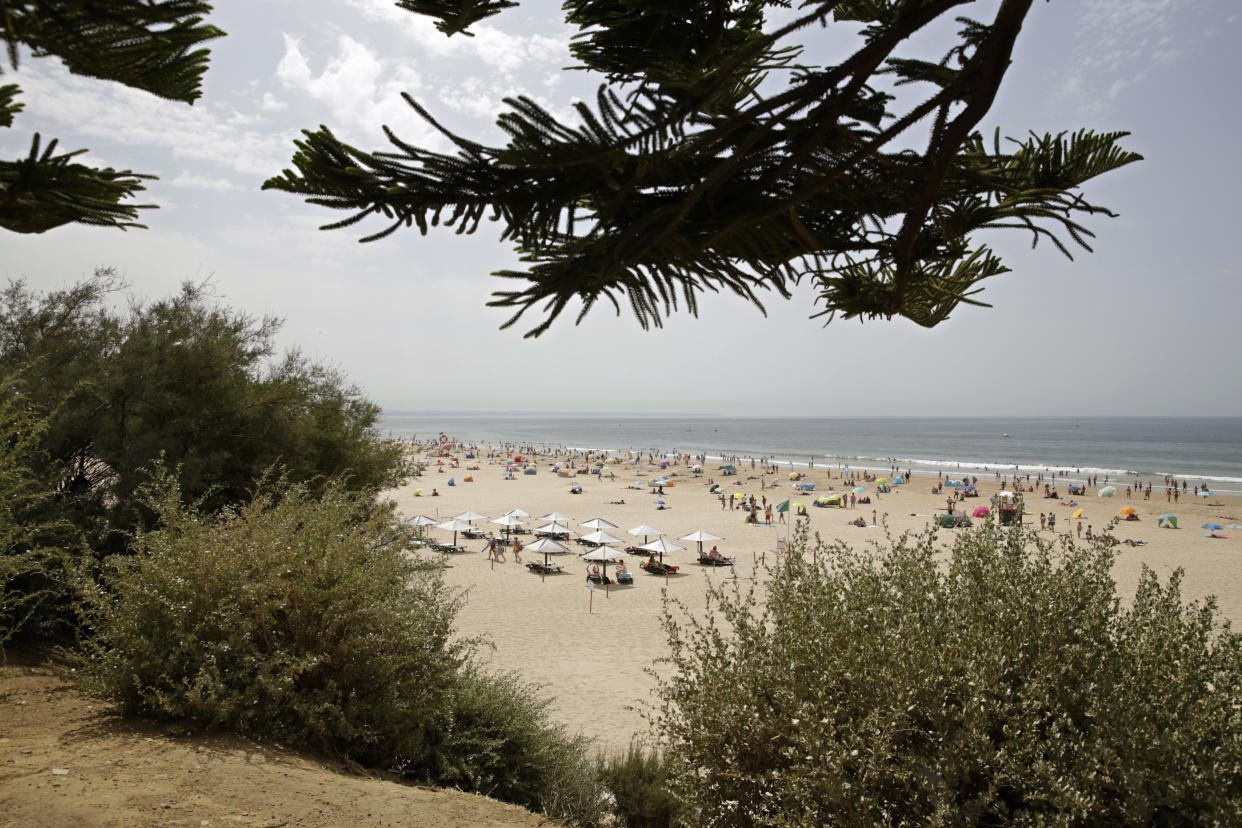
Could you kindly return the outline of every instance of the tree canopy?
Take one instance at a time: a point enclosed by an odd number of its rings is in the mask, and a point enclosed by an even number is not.
[[[1117,145],[1125,133],[1074,132],[988,140],[976,129],[993,103],[1032,0],[998,0],[990,22],[957,17],[958,37],[937,62],[915,57],[911,41],[972,0],[821,0],[802,4],[792,17],[786,0],[565,0],[566,20],[579,29],[570,49],[579,67],[604,76],[593,106],[576,104],[578,123],[570,125],[525,96],[509,99],[497,122],[510,138],[504,146],[489,146],[450,132],[408,94],[407,103],[454,144],[451,155],[413,146],[385,128],[391,149],[369,152],[342,143],[327,126],[304,131],[289,169],[264,184],[350,215],[324,229],[347,227],[375,215],[387,220],[366,242],[415,224],[422,233],[439,224],[473,234],[485,216],[501,222],[501,239],[512,242],[528,267],[497,272],[520,285],[495,293],[492,305],[514,309],[507,328],[538,305],[543,319],[526,334],[537,337],[576,299],[582,302],[579,321],[601,300],[630,309],[645,329],[683,306],[694,314],[703,291],[730,291],[762,309],[761,291],[789,298],[792,285],[809,278],[817,291],[818,315],[867,318],[905,317],[930,328],[964,302],[978,303],[979,283],[1008,269],[973,233],[998,228],[1020,228],[1068,253],[1073,243],[1090,250],[1084,216],[1112,213],[1082,197],[1082,183],[1140,158]],[[505,0],[401,0],[402,9],[433,17],[445,34],[470,34],[469,26],[516,4]],[[854,27],[858,47],[845,55],[825,56],[793,38],[826,25]]]
[[[32,416],[46,418],[37,446],[46,458],[37,469],[48,488],[56,493],[56,511],[80,527],[95,550],[123,550],[133,529],[147,525],[152,516],[136,496],[158,459],[177,469],[178,485],[187,496],[209,511],[242,500],[273,465],[282,467],[290,481],[318,489],[332,476],[346,476],[351,489],[374,490],[397,484],[406,470],[397,447],[376,442],[373,428],[381,411],[336,371],[311,362],[297,352],[278,355],[273,342],[281,324],[274,318],[257,319],[215,304],[206,287],[187,284],[174,297],[115,311],[108,296],[120,287],[109,271],[100,271],[93,280],[44,295],[35,295],[18,282],[0,294],[0,371],[22,378]]]
[[[166,98],[191,104],[201,95],[201,79],[210,55],[200,44],[225,34],[202,20],[212,7],[202,0],[0,0],[0,36],[5,41],[9,65],[16,70],[23,47],[35,58],[58,56],[71,73],[117,82]],[[141,181],[154,177],[132,171],[90,167],[73,160],[86,150],[57,153],[58,140],[43,141],[36,132],[27,157],[13,161],[0,160],[0,226],[13,232],[40,233],[73,222],[122,228],[144,226],[137,222],[138,211],[155,205],[133,203],[131,198],[145,189]],[[20,89],[16,84],[0,85],[0,127],[10,127],[23,106],[18,100]]]

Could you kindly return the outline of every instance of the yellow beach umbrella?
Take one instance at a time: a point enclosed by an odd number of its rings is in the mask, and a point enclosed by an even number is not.
[[[1130,506],[1125,506],[1118,510],[1118,515],[1133,515],[1137,513],[1137,511],[1134,507]]]
[[[1072,515],[1072,519],[1076,519],[1082,517],[1085,510],[1079,507]]]

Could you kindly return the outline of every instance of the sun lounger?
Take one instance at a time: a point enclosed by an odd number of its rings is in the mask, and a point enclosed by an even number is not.
[[[530,562],[525,565],[529,570],[537,574],[561,574],[564,570],[563,566],[550,563],[545,565],[543,562]]]
[[[644,562],[641,566],[642,569],[650,574],[657,575],[676,574],[678,571],[678,567],[670,564],[662,564],[658,562]]]
[[[633,574],[627,571],[627,572],[616,573],[616,580],[618,584],[633,584]]]
[[[709,555],[701,555],[698,559],[699,564],[713,566],[734,566],[734,559],[730,558],[717,557],[713,557]]]

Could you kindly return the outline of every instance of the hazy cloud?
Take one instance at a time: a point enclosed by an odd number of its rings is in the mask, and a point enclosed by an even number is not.
[[[1213,0],[1094,0],[1074,5],[1076,46],[1061,82],[1061,94],[1070,99],[1092,102],[1083,108],[1102,109],[1126,89],[1147,78],[1151,69],[1170,65],[1195,48],[1195,44],[1211,33],[1211,27],[1193,18],[1207,18],[1213,14]]]
[[[182,170],[176,177],[166,180],[171,186],[210,190],[219,192],[230,191],[239,191],[249,189],[225,179],[201,175]]]
[[[165,149],[176,158],[210,162],[230,170],[255,175],[269,173],[286,161],[291,134],[248,128],[255,120],[226,105],[199,104],[192,107],[120,85],[72,75],[56,64],[30,62],[24,65],[17,79],[26,91],[27,110],[22,115],[39,124],[36,129],[52,128],[66,136],[75,136],[73,149],[80,136],[95,136],[118,144]]]

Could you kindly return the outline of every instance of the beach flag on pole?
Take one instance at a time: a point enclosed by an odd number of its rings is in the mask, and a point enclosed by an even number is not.
[[[790,502],[788,499],[777,504],[775,508],[777,512],[785,512],[789,511],[790,506]]]

